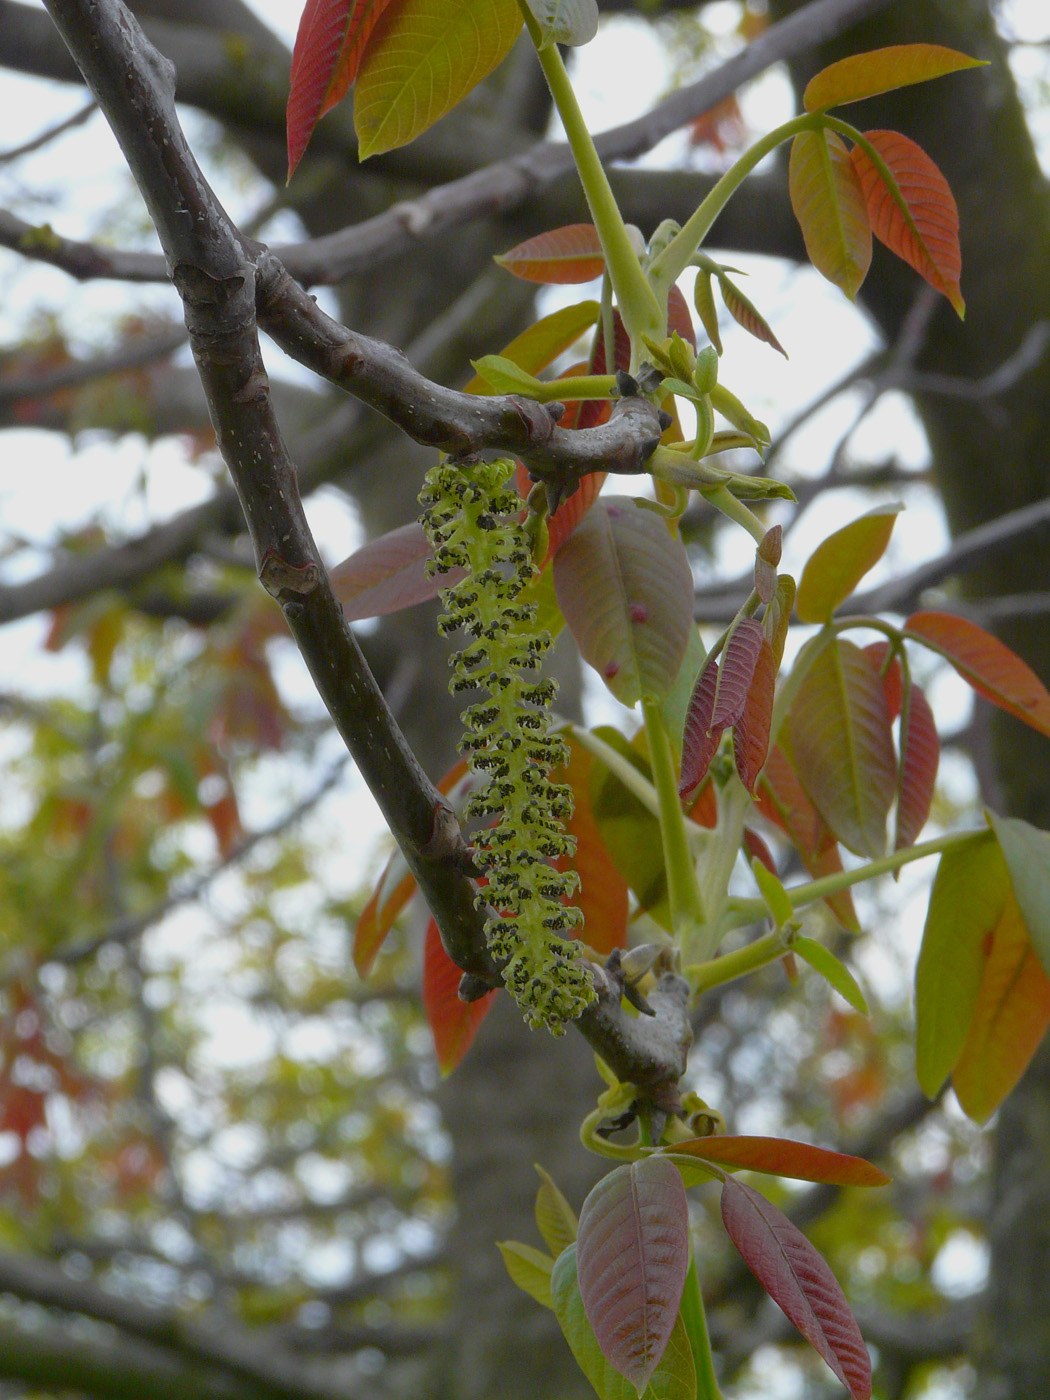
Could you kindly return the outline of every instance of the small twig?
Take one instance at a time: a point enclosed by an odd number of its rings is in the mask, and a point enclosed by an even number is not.
[[[71,115],[55,124],[18,146],[0,152],[0,165],[11,163],[46,146],[56,139],[86,122],[97,110],[97,103],[92,99]]]

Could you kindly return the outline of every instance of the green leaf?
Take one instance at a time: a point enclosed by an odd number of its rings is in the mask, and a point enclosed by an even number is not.
[[[806,111],[815,111],[860,100],[878,94],[925,81],[960,70],[983,65],[981,61],[940,45],[918,43],[892,46],[850,56],[826,67],[811,79],[802,95]]]
[[[512,47],[523,23],[517,0],[459,0],[454,4],[436,3],[432,0],[402,0],[385,12],[373,32],[360,66],[354,91],[354,118],[361,159],[399,147],[418,136],[457,104],[500,63]]]
[[[551,1277],[554,1261],[550,1256],[531,1246],[515,1241],[497,1241],[497,1247],[500,1251],[509,1276],[516,1285],[536,1301],[545,1307],[553,1309],[551,1290]]]
[[[596,760],[591,769],[590,787],[591,807],[600,835],[614,862],[643,909],[662,926],[670,930],[672,926],[659,820],[601,760]],[[650,777],[647,761],[617,729],[602,725],[593,732],[646,776]]]
[[[600,497],[555,556],[553,568],[558,603],[585,659],[599,672],[614,695],[626,705],[635,705],[645,694],[661,697],[668,693],[677,679],[694,625],[692,615],[693,577],[683,545],[659,516],[624,497]]]
[[[540,381],[533,375],[522,369],[512,359],[499,355],[486,355],[471,363],[477,374],[490,388],[496,394],[521,393],[533,397],[542,386]]]
[[[538,46],[541,50],[555,43],[577,46],[590,42],[597,34],[599,14],[597,0],[525,0],[540,29],[541,40]]]
[[[837,608],[853,591],[859,582],[882,556],[889,542],[897,515],[903,508],[902,503],[891,503],[877,507],[833,533],[816,548],[803,569],[795,601],[795,609],[800,622],[821,623],[829,619]]]
[[[969,1030],[983,974],[987,943],[998,922],[1010,892],[1009,874],[1001,850],[989,833],[978,833],[973,840],[943,853],[932,889],[916,972],[916,1067],[920,1088],[933,1099],[958,1061]]]
[[[603,1356],[587,1318],[578,1284],[576,1266],[576,1244],[564,1251],[555,1263],[551,1281],[554,1309],[562,1330],[579,1366],[601,1400],[639,1400],[638,1390]],[[696,1373],[692,1352],[681,1317],[678,1317],[665,1350],[642,1395],[640,1400],[696,1400]]]
[[[853,300],[867,273],[872,258],[872,233],[865,200],[847,147],[835,133],[821,130],[800,132],[792,144],[789,167],[789,188],[792,207],[801,229],[810,261],[819,272]]]
[[[857,854],[877,859],[885,852],[886,819],[896,791],[897,770],[884,689],[877,670],[870,658],[852,643],[837,639],[824,647],[810,665],[789,711],[787,726],[794,767],[812,803],[837,839]]]
[[[791,946],[793,951],[816,971],[855,1009],[863,1015],[869,1015],[869,1009],[860,986],[847,967],[825,946],[808,937],[798,937]]]
[[[713,293],[713,277],[710,269],[700,268],[694,281],[693,298],[694,306],[711,343],[718,354],[722,355],[722,346],[717,309]]]
[[[1050,833],[1039,829],[1018,818],[1003,817],[989,811],[987,815],[1005,859],[1014,893],[1024,919],[1030,941],[1044,969],[1050,975]]]
[[[535,1166],[541,1180],[535,1203],[535,1218],[540,1234],[555,1257],[576,1240],[578,1223],[576,1215],[566,1198],[546,1171],[540,1165]]]

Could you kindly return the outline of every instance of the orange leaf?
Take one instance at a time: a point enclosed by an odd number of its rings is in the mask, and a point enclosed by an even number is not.
[[[443,1075],[448,1075],[455,1069],[469,1048],[482,1022],[491,1008],[495,992],[488,992],[476,1001],[468,1003],[459,998],[458,989],[462,973],[449,957],[442,944],[436,922],[432,917],[427,924],[424,947],[423,1003],[433,1036],[438,1064]]]
[[[808,84],[803,95],[803,103],[807,111],[814,111],[855,101],[975,66],[983,66],[981,61],[940,45],[918,43],[891,46],[851,56],[830,65],[815,75]]]
[[[805,1143],[760,1136],[715,1135],[673,1144],[669,1151],[693,1156],[733,1168],[744,1169],[801,1180],[839,1185],[882,1186],[891,1179],[879,1168],[859,1157],[819,1148]]]
[[[884,163],[893,182],[890,186],[866,150],[857,144],[850,155],[861,184],[874,234],[951,302],[961,319],[966,306],[960,291],[961,260],[958,213],[954,198],[943,174],[922,148],[905,136],[891,131],[869,131],[863,135]]]
[[[368,40],[377,22],[392,0],[307,0],[300,22],[293,50],[287,113],[288,179],[292,175],[320,118],[343,98],[354,81]]]
[[[552,773],[552,781],[568,784],[573,791],[574,813],[566,824],[567,832],[577,841],[574,858],[561,858],[554,863],[559,870],[575,868],[580,878],[580,888],[572,902],[583,912],[584,920],[579,936],[598,953],[608,955],[615,947],[625,947],[628,916],[628,885],[613,862],[598,829],[590,803],[590,774],[594,760],[592,754],[577,744],[572,744],[568,766]]]
[[[967,619],[956,615],[924,610],[912,615],[905,624],[905,635],[924,644],[944,656],[979,695],[1050,738],[1050,694],[1036,675],[1021,659],[998,639]]]
[[[495,261],[520,279],[543,284],[566,284],[586,282],[602,275],[605,264],[604,254],[595,228],[592,224],[573,224],[540,234],[517,245],[505,254],[496,256]]]
[[[899,658],[895,656],[888,668],[884,669],[890,645],[887,641],[879,641],[868,644],[862,650],[870,657],[882,676],[889,718],[891,722],[895,721],[901,712],[903,679],[901,666]]]
[[[1030,944],[1021,911],[1011,893],[994,932],[966,1042],[952,1075],[953,1087],[966,1114],[981,1124],[989,1118],[1021,1077],[1050,1023],[1050,981]]]

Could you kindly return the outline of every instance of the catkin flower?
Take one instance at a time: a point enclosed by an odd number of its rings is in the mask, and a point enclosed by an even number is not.
[[[574,957],[570,941],[583,916],[563,899],[578,888],[576,872],[558,872],[550,862],[575,851],[562,823],[573,812],[570,788],[550,781],[550,770],[568,762],[566,744],[548,731],[556,684],[538,674],[551,640],[548,632],[535,632],[535,604],[520,600],[534,570],[529,540],[519,519],[522,501],[508,485],[515,466],[512,460],[445,462],[428,472],[420,497],[423,525],[433,550],[432,573],[466,567],[467,577],[441,592],[444,611],[438,623],[443,635],[462,630],[466,643],[450,658],[452,694],[478,690],[482,693],[462,714],[466,732],[460,746],[480,783],[468,802],[467,815],[488,824],[478,835],[477,860],[488,882],[477,898],[495,910],[485,925],[489,948],[502,965],[505,983],[533,1026],[544,1025],[557,1033],[595,999],[585,967]]]

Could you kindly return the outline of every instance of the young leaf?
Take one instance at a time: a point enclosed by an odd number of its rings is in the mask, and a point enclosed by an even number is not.
[[[423,1004],[434,1040],[437,1061],[442,1075],[446,1076],[454,1070],[469,1048],[496,995],[495,991],[486,993],[479,999],[467,1004],[458,997],[458,989],[462,973],[445,952],[435,920],[430,918],[424,938]]]
[[[576,1247],[578,1280],[585,1312],[604,1355],[640,1392],[646,1388],[664,1352],[678,1314],[689,1258],[688,1208],[682,1180],[676,1168],[664,1158],[654,1156],[616,1168],[593,1188],[582,1206]]]
[[[558,310],[534,323],[502,349],[501,355],[527,373],[535,375],[545,369],[596,323],[600,309],[598,301],[588,300]],[[475,376],[465,388],[468,393],[486,394],[488,390],[480,376]]]
[[[724,1166],[731,1170],[744,1169],[793,1179],[837,1185],[884,1186],[891,1180],[883,1171],[861,1158],[794,1141],[760,1136],[713,1135],[675,1143],[670,1152],[692,1156]]]
[[[320,118],[343,98],[354,81],[367,43],[376,24],[392,0],[307,0],[301,17],[293,50],[287,111],[288,179],[292,175]]]
[[[931,894],[916,971],[916,1066],[918,1083],[928,1097],[934,1098],[958,1061],[972,1020],[984,970],[987,943],[1000,918],[1010,892],[1008,871],[998,844],[986,833],[979,833],[972,842],[945,852],[941,857]]]
[[[872,236],[866,203],[847,146],[833,131],[804,131],[796,136],[792,145],[789,164],[789,188],[792,207],[801,229],[810,263],[853,301],[867,273],[872,257]]]
[[[713,293],[713,276],[710,270],[702,268],[697,271],[693,292],[693,303],[711,344],[720,356],[722,353],[722,346],[717,309]]]
[[[798,937],[792,945],[792,950],[816,971],[856,1010],[866,1016],[870,1013],[861,988],[847,967],[825,946],[808,937]]]
[[[677,1318],[663,1355],[640,1399],[637,1389],[603,1355],[585,1311],[577,1278],[576,1247],[574,1243],[556,1260],[551,1280],[551,1289],[556,1316],[576,1361],[601,1400],[695,1400],[697,1385],[695,1365],[689,1340],[681,1315]]]
[[[663,695],[670,689],[678,674],[692,627],[692,575],[683,545],[656,514],[623,497],[603,497],[594,504],[554,558],[554,577],[558,603],[585,659],[599,672],[614,695],[626,705],[635,705],[643,694]]]
[[[426,566],[432,556],[430,546],[418,520],[371,540],[330,571],[332,587],[348,621],[356,621],[389,614],[434,598],[441,589],[452,585],[465,575],[465,569],[454,569],[443,575],[428,575]]]
[[[723,300],[733,319],[758,340],[768,344],[787,358],[787,354],[769,325],[753,304],[723,272],[719,277]]]
[[[695,330],[685,297],[676,283],[672,283],[668,295],[668,316],[667,325],[669,334],[676,333],[696,351],[697,346]]]
[[[878,858],[885,852],[886,818],[897,787],[897,768],[882,682],[869,658],[854,644],[838,639],[823,648],[809,668],[788,714],[787,727],[795,769],[813,804],[837,839],[857,854]]]
[[[877,507],[828,536],[814,551],[805,565],[798,585],[795,607],[799,620],[805,623],[822,623],[828,620],[841,603],[851,594],[861,579],[880,560],[888,545],[897,515],[903,507],[899,502]]]
[[[870,131],[863,134],[888,169],[894,184],[888,185],[879,169],[860,145],[854,146],[850,155],[864,195],[873,232],[892,251],[949,300],[961,319],[966,306],[960,291],[961,262],[958,211],[946,179],[923,149],[904,135],[890,131]]]
[[[587,282],[602,275],[606,262],[594,224],[573,224],[537,235],[517,245],[505,254],[496,256],[495,261],[520,279],[543,284],[566,284]]]
[[[546,1171],[537,1164],[536,1169],[541,1179],[541,1184],[537,1192],[535,1207],[535,1216],[538,1229],[548,1248],[555,1257],[576,1240],[578,1228],[577,1217],[563,1194]]]
[[[661,712],[677,761],[681,760],[681,742],[685,724],[685,720],[695,682],[706,656],[705,650],[697,626],[692,626],[686,652],[674,684],[663,699],[661,706]]]
[[[724,1182],[720,1201],[726,1230],[751,1272],[802,1335],[816,1349],[855,1400],[868,1400],[871,1395],[871,1365],[864,1342],[844,1295],[828,1265],[801,1232],[757,1191],[730,1178]]]
[[[1050,738],[1050,695],[1034,672],[1002,642],[967,619],[951,614],[927,611],[913,614],[905,623],[905,635],[920,642],[945,657],[979,695]]]
[[[774,595],[763,616],[763,628],[773,654],[775,672],[779,670],[796,594],[796,586],[794,578],[787,574],[779,574]]]
[[[527,4],[539,27],[541,36],[540,49],[553,44],[563,44],[577,46],[588,43],[597,33],[599,13],[596,0],[527,0]]]
[[[733,729],[734,764],[741,781],[748,792],[753,794],[768,753],[774,700],[776,668],[772,650],[763,632],[753,676],[743,710]]]
[[[434,4],[432,0],[403,0],[387,9],[376,26],[361,61],[354,93],[354,116],[360,160],[401,146],[414,139],[460,102],[507,55],[521,29],[522,17],[516,0],[462,0],[455,4]]]
[[[689,793],[706,775],[721,739],[722,729],[713,730],[712,721],[718,681],[718,664],[716,655],[708,655],[696,680],[686,715],[682,746],[681,770],[679,790],[682,795]]]
[[[739,620],[732,628],[723,651],[711,719],[712,727],[724,728],[735,723],[743,711],[754,675],[764,636],[760,622],[750,616]]]
[[[599,495],[607,474],[603,472],[593,472],[584,476],[576,490],[559,504],[554,514],[548,517],[548,558],[553,558],[572,534]]]
[[[542,1306],[553,1309],[551,1293],[551,1276],[554,1260],[534,1247],[515,1241],[497,1241],[497,1247],[500,1251],[509,1276],[516,1285]]]
[[[1020,819],[1003,817],[989,811],[988,818],[1006,862],[1014,895],[1021,910],[1031,943],[1045,970],[1050,974],[1050,833],[1041,830]]]
[[[900,746],[900,765],[898,783],[896,825],[894,849],[898,850],[912,846],[925,825],[930,812],[939,762],[940,744],[933,715],[924,693],[915,683],[908,686],[901,717]]]
[[[810,80],[803,94],[803,103],[807,111],[815,111],[852,102],[968,68],[983,65],[981,61],[940,45],[917,43],[891,46],[847,57],[823,69]]]
[[[1010,893],[994,930],[967,1036],[952,1075],[952,1083],[962,1108],[975,1122],[984,1123],[1018,1082],[1050,1024],[1050,981],[1032,948],[1018,903]]]

